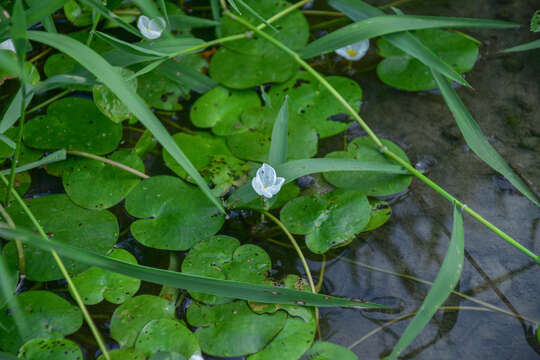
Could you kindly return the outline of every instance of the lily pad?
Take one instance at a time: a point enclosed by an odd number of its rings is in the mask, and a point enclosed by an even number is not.
[[[100,112],[91,100],[70,97],[56,101],[48,107],[47,114],[32,119],[25,125],[24,140],[25,144],[34,148],[46,150],[54,150],[64,148],[68,150],[77,150],[101,155],[111,152],[118,146],[122,138],[122,126],[112,122]]]
[[[252,107],[259,107],[261,103],[257,93],[251,90],[241,91],[235,90],[231,90],[218,86],[208,92],[202,96],[193,104],[190,114],[190,119],[195,126],[202,128],[211,128],[216,135],[225,136],[246,131],[249,129],[242,123],[241,116],[245,109]]]
[[[86,5],[79,4],[76,0],[69,0],[64,6],[64,13],[69,21],[75,26],[80,27],[86,26],[92,24],[92,8]]]
[[[206,196],[197,188],[187,184],[177,178],[169,176],[155,176],[141,182],[127,197],[125,206],[128,213],[133,216],[142,219],[131,223],[131,232],[137,241],[146,246],[160,249],[175,250],[187,250],[202,239],[215,234],[222,226],[224,222],[224,216]]]
[[[121,347],[130,347],[134,346],[136,340],[144,327],[153,320],[162,319],[175,319],[175,305],[169,301],[163,298],[151,295],[139,295],[128,300],[117,308],[112,315],[110,329],[111,337],[120,344]]]
[[[268,94],[273,104],[281,104],[284,100],[285,96],[289,95],[289,119],[290,123],[296,116],[301,116],[301,121],[310,121],[312,126],[316,129],[321,138],[332,136],[347,129],[351,124],[354,121],[345,108],[338,100],[311,75],[306,72],[297,72],[296,75],[285,83],[273,86],[269,91]],[[336,76],[331,76],[326,79],[345,99],[358,112],[362,102],[362,89],[355,81],[344,77]]]
[[[437,88],[437,85],[428,66],[425,65],[415,58],[390,44],[387,40],[380,38],[377,42],[378,50],[379,54],[385,58],[377,65],[377,74],[382,82],[399,89],[411,91],[417,91],[428,90]],[[416,34],[424,44],[434,52],[445,62],[453,67],[455,71],[461,74],[470,71],[474,65],[478,57],[478,44],[469,38],[459,33],[437,29],[416,30]]]
[[[106,164],[101,161],[81,157],[69,159],[64,165],[62,176],[62,182],[67,194],[73,202],[83,207],[94,210],[106,209],[115,205],[124,199],[127,195],[141,180],[141,178],[124,170],[112,165]],[[120,149],[112,154],[109,159],[128,166],[144,173],[145,169],[142,160],[134,153],[127,149]]]
[[[82,315],[79,308],[69,303],[68,301],[49,291],[26,291],[16,296],[26,328],[22,334],[17,329],[13,318],[13,314],[5,308],[0,313],[0,349],[7,352],[14,353],[27,341],[34,338],[56,338],[71,334],[78,330],[82,325]]]
[[[265,314],[259,315],[252,312],[245,301],[237,301],[227,304],[210,306],[194,303],[187,310],[187,320],[191,325],[201,327],[196,330],[195,334],[204,353],[214,356],[226,357],[243,356],[260,351],[273,339],[284,326],[287,316],[285,312],[278,312],[274,314]]]
[[[58,242],[63,243],[94,253],[105,255],[116,242],[118,235],[118,225],[116,217],[108,211],[97,212],[84,209],[76,205],[64,194],[56,194],[30,199],[26,199],[25,202],[47,234]],[[36,281],[49,281],[63,278],[61,273],[56,263],[49,252],[42,251],[28,245],[24,244],[24,251],[26,259],[27,278]],[[17,225],[24,228],[34,229],[33,225],[23,210],[17,203],[13,202],[8,211]],[[69,259],[62,259],[70,274],[77,274],[87,269],[88,265]],[[3,250],[4,255],[8,262],[17,262],[16,250],[14,242],[9,242]]]
[[[195,335],[180,321],[171,319],[164,318],[150,321],[146,324],[141,331],[136,341],[135,346],[136,349],[143,352],[148,357],[159,351],[163,351],[177,353],[188,359],[195,355],[200,355],[201,351]]]
[[[175,352],[169,352],[159,351],[155,353],[147,360],[189,360],[180,354]],[[188,359],[191,360],[196,360],[203,359],[202,357],[198,358],[197,357],[193,359]]]
[[[281,220],[293,234],[306,234],[306,246],[314,253],[322,254],[332,248],[345,245],[351,242],[356,234],[360,232],[368,223],[371,211],[368,200],[362,192],[337,189],[327,194],[299,197],[289,202],[281,210]]]
[[[43,151],[30,148],[21,142],[21,147],[18,162],[18,166],[20,166],[32,162],[37,161],[43,155]],[[13,156],[15,154],[15,150],[3,142],[0,142],[0,162],[8,158]],[[16,143],[18,138],[19,127],[11,127],[3,134]]]
[[[141,280],[95,267],[93,267],[74,277],[73,281],[85,304],[90,305],[98,304],[104,299],[115,304],[121,304],[134,295],[138,291]],[[133,255],[124,249],[114,249],[108,256],[115,259],[121,260],[128,263],[137,264],[137,261]]]
[[[22,196],[27,192],[31,184],[31,175],[27,172],[23,172],[15,174],[14,183],[14,187],[18,194]],[[0,199],[5,199],[7,195],[7,186],[2,182],[0,185]],[[11,198],[11,202],[15,199]]]
[[[279,109],[275,108],[264,107],[262,108],[252,108],[245,111],[242,116],[242,121],[249,130],[241,133],[227,137],[227,143],[233,154],[242,159],[269,163],[269,153],[273,128]],[[312,157],[317,153],[318,137],[315,129],[306,116],[301,115],[292,117],[288,122],[287,153],[287,160],[303,159]]]
[[[316,341],[313,345],[301,358],[301,360],[332,360],[336,359],[345,360],[358,360],[358,357],[350,350],[342,346],[336,344],[320,341]]]
[[[369,202],[371,209],[370,219],[368,223],[365,227],[362,232],[365,232],[373,230],[383,225],[390,219],[392,212],[390,205],[385,201],[372,198],[369,198]]]
[[[83,355],[81,350],[76,343],[68,339],[56,338],[58,339],[42,338],[35,338],[25,343],[19,351],[18,357],[24,360],[83,360]]]
[[[250,165],[246,162],[238,159],[232,154],[225,143],[225,139],[216,137],[206,133],[196,133],[192,135],[184,133],[177,133],[172,137],[182,149],[186,155],[206,181],[213,193],[217,196],[225,195],[233,186],[240,186],[247,181],[246,173],[250,170]],[[179,176],[189,181],[192,181],[185,171],[172,157],[166,150],[163,150],[163,158],[166,165]]]
[[[260,36],[251,36],[251,37],[231,42],[224,43],[222,48],[215,54],[210,65],[210,75],[217,81],[228,87],[237,88],[247,88],[268,82],[283,81],[294,74],[299,65],[287,54]],[[303,14],[298,10],[294,10],[273,23],[274,29],[267,27],[263,30],[293,50],[298,50],[307,44],[309,33],[309,26]],[[245,0],[245,3],[265,19],[269,18],[290,6],[289,2],[282,0],[271,1]],[[223,37],[246,32],[246,28],[234,20],[224,16],[221,20],[221,28]],[[247,11],[243,11],[242,18],[254,25],[260,25],[260,20]]]
[[[146,356],[141,352],[132,348],[125,348],[121,349],[118,349],[110,351],[109,352],[109,353],[111,360],[146,360]],[[106,359],[103,354],[96,360],[106,360]]]
[[[120,123],[126,119],[133,120],[133,115],[120,99],[104,85],[100,84],[93,87],[93,98],[95,103],[99,110],[111,120],[116,123]],[[121,75],[123,77],[127,79],[135,73],[133,71],[122,68],[117,68]],[[128,81],[129,86],[136,90],[137,88],[137,78],[134,78]]]
[[[240,245],[240,242],[235,238],[223,235],[216,235],[203,240],[194,246],[187,255],[182,264],[182,272],[189,274],[203,276],[225,280],[232,280],[253,283],[261,283],[265,280],[267,273],[271,268],[271,260],[267,253],[260,247],[252,244]],[[232,299],[214,295],[190,291],[190,295],[196,300],[209,304],[223,304],[231,301]]]
[[[399,175],[371,172],[367,173],[361,172],[328,172],[323,175],[328,182],[337,187],[362,191],[367,195],[376,196],[381,196],[394,194],[406,189],[411,184],[412,176],[408,175]],[[350,143],[346,152],[344,151],[333,152],[326,155],[327,158],[340,158],[351,159],[381,164],[388,164],[395,165],[395,162],[386,157],[368,137],[361,137],[354,140]],[[401,148],[389,140],[381,139],[383,145],[403,159],[409,162],[406,154]]]

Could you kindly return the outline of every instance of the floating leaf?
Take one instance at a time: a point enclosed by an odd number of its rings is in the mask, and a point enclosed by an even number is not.
[[[164,318],[150,321],[142,328],[138,337],[135,343],[135,349],[143,352],[146,356],[150,356],[159,351],[178,353],[188,359],[195,355],[200,355],[201,351],[195,335],[188,329],[184,323],[174,319]]]
[[[210,75],[217,81],[228,87],[235,88],[247,88],[269,82],[283,82],[296,72],[298,65],[295,60],[266,40],[257,36],[224,43],[222,48],[215,54],[210,64]],[[307,44],[309,33],[309,26],[303,14],[298,10],[294,10],[271,24],[280,31],[276,32],[266,27],[263,31],[268,32],[278,40],[293,50],[298,50]],[[292,5],[285,0],[278,0],[270,2],[254,0],[246,0],[245,3],[263,18],[267,19]],[[228,17],[222,17],[221,22],[222,37],[246,32],[246,28],[241,24]],[[261,24],[260,20],[251,13],[247,12],[241,15],[245,20],[255,25]]]
[[[296,75],[285,83],[278,85],[272,87],[268,93],[272,103],[282,103],[285,97],[289,95],[289,123],[295,122],[295,117],[301,117],[297,121],[304,122],[309,121],[319,134],[321,138],[329,137],[343,131],[348,128],[353,121],[347,114],[348,112],[340,102],[323,86],[313,76],[306,72],[297,72]],[[360,110],[362,95],[362,91],[359,85],[353,80],[344,77],[332,76],[325,79],[335,88],[356,111]]]
[[[277,312],[273,314],[264,314],[260,315],[253,313],[244,301],[236,301],[228,304],[210,306],[192,303],[187,312],[187,321],[193,326],[199,327],[195,333],[203,352],[210,355],[223,357],[244,356],[261,350],[273,339],[284,326],[287,316],[285,312]]]
[[[232,186],[240,186],[246,182],[246,175],[250,168],[249,164],[235,157],[230,151],[225,142],[225,139],[216,137],[206,133],[196,133],[192,135],[184,133],[177,133],[173,137],[177,144],[182,147],[186,155],[207,182],[215,195],[220,196],[224,195],[230,190]],[[180,177],[192,181],[184,170],[171,156],[166,150],[163,150],[163,157],[165,164]]]
[[[111,249],[118,237],[118,224],[114,215],[107,211],[96,212],[81,208],[76,205],[64,194],[56,194],[25,200],[26,204],[38,220],[47,234],[59,242],[77,247],[94,253],[105,254]],[[52,257],[49,253],[24,244],[26,263],[27,278],[36,281],[48,281],[63,278],[61,273]],[[17,226],[33,229],[33,225],[23,210],[17,203],[14,203],[7,209]],[[65,259],[64,263],[68,271],[72,274],[78,274],[89,267],[77,261]],[[7,261],[17,262],[15,243],[11,242],[5,246],[3,251]]]
[[[110,165],[98,160],[76,157],[68,160],[63,167],[62,180],[65,191],[72,201],[81,206],[89,209],[96,210],[106,209],[115,205],[124,199],[128,194],[141,180],[139,177],[115,166]],[[112,154],[109,159],[128,166],[143,173],[145,170],[144,165],[139,156],[127,149],[120,149]]]
[[[0,309],[7,303],[8,299],[14,295],[18,282],[19,278],[19,274],[18,267],[14,264],[9,264],[5,259],[0,257],[0,261],[1,261],[6,265],[0,267],[0,272],[5,270],[5,273],[0,279],[4,279],[5,281],[0,289]],[[6,291],[1,291],[2,290],[8,290]]]
[[[13,186],[20,196],[22,196],[27,192],[30,187],[31,183],[31,175],[27,172],[16,173],[14,180]],[[4,183],[0,183],[0,198],[5,200],[7,193],[7,187]]]
[[[27,341],[34,338],[56,338],[71,334],[78,330],[82,325],[82,315],[78,307],[71,304],[66,300],[51,292],[47,291],[32,291],[34,290],[21,293],[16,296],[20,306],[22,316],[26,325],[26,333],[20,334],[16,327],[12,314],[5,307],[0,313],[0,349],[7,352],[16,353],[19,348]]]
[[[96,105],[100,111],[115,123],[120,123],[124,120],[129,119],[133,119],[133,115],[121,101],[103,84],[93,86],[93,98]],[[135,73],[131,71],[123,68],[117,68],[121,75],[126,78],[131,78],[129,77]],[[137,89],[137,78],[133,78],[128,82],[134,90]]]
[[[64,13],[69,21],[75,26],[80,27],[86,26],[92,24],[92,10],[89,6],[80,4],[75,0],[69,0],[64,6]]]
[[[118,349],[110,351],[109,352],[109,353],[111,360],[146,360],[146,356],[141,352],[132,348],[125,348],[121,349]],[[100,355],[97,360],[106,360],[105,355]]]
[[[271,261],[269,256],[263,249],[256,245],[248,244],[241,246],[239,241],[235,238],[223,235],[217,235],[206,239],[195,245],[186,256],[182,264],[182,272],[187,274],[196,275],[219,279],[245,282],[252,283],[261,283],[265,280],[267,273],[271,268]],[[233,299],[203,293],[190,291],[190,295],[196,300],[209,304],[223,304],[231,301]]]
[[[270,209],[277,209],[282,207],[286,203],[291,200],[297,197],[300,192],[300,188],[293,181],[282,186],[281,190],[279,192],[275,197],[271,199],[272,201],[265,203],[262,200],[259,195],[255,194],[257,198],[246,204],[241,205],[252,209],[263,210],[267,210],[266,206],[270,205]],[[248,182],[247,186],[250,186],[252,190],[251,183]]]
[[[163,298],[151,295],[140,295],[130,299],[115,309],[111,319],[111,323],[110,327],[111,337],[123,347],[132,347],[144,327],[153,320],[162,319],[175,319],[175,305],[169,301]]]
[[[365,232],[373,230],[381,226],[387,222],[391,218],[392,210],[389,204],[385,201],[372,198],[369,198],[369,202],[371,209],[370,218],[368,223],[361,232]]]
[[[301,358],[301,360],[331,360],[335,359],[346,360],[358,360],[358,357],[350,350],[342,346],[328,342],[318,341],[313,344],[313,345]]]
[[[412,57],[394,46],[388,41],[384,39],[378,39],[377,44],[379,53],[384,59],[377,65],[377,73],[381,81],[389,85],[403,90],[414,91],[418,91],[434,89],[437,85],[433,77],[429,68],[417,59]],[[418,37],[425,45],[439,56],[444,62],[449,64],[460,74],[470,71],[477,59],[478,55],[478,44],[469,38],[459,33],[435,29],[428,29],[415,32]]]
[[[370,213],[370,208],[368,200],[362,192],[339,189],[326,194],[310,196],[303,196],[292,200],[282,208],[280,216],[281,220],[293,234],[306,234],[306,246],[315,253],[322,254],[332,248],[345,245],[351,242],[356,234],[360,232],[369,223]]]
[[[78,150],[98,154],[106,154],[116,149],[122,139],[122,127],[112,122],[100,112],[91,100],[72,97],[59,100],[50,105],[47,110],[47,114],[32,119],[25,125],[24,142],[34,148],[47,150],[64,148],[68,150]]]
[[[155,176],[141,182],[127,197],[125,207],[129,214],[142,219],[132,223],[130,228],[133,235],[140,243],[153,248],[172,250],[187,250],[202,239],[215,234],[220,229],[224,222],[224,216],[201,191],[177,178],[169,176]]]
[[[412,178],[410,175],[401,175],[385,173],[369,172],[345,172],[338,171],[334,172],[329,172],[324,174],[325,179],[333,185],[342,188],[353,189],[364,192],[366,195],[379,196],[389,195],[397,193],[405,189],[410,185]],[[368,137],[362,137],[354,140],[348,145],[348,151],[340,151],[327,154],[325,158],[336,159],[351,159],[384,165],[396,164],[392,160],[386,157]],[[404,151],[391,141],[385,139],[381,139],[382,143],[395,154],[404,160],[409,161]]]
[[[54,339],[46,338],[35,338],[25,343],[19,351],[19,358],[25,360],[83,360],[83,353],[76,343],[68,339],[58,338]]]
[[[227,138],[227,143],[233,154],[242,159],[268,163],[273,129],[279,109],[275,109],[264,107],[262,108],[252,108],[245,111],[242,116],[242,121],[245,127],[250,130],[241,133],[232,135]],[[289,118],[288,127],[288,136],[286,141],[287,151],[287,160],[310,158],[316,154],[318,141],[317,134],[314,128],[306,116],[301,115]]]
[[[97,267],[93,267],[78,275],[73,278],[73,282],[82,298],[83,302],[88,305],[92,305],[100,303],[104,299],[115,304],[121,304],[134,295],[138,291],[140,284],[140,280],[112,272]],[[136,264],[137,262],[134,256],[124,249],[114,249],[108,256],[112,258],[124,261],[129,263]]]
[[[190,119],[195,126],[202,128],[211,128],[216,135],[225,136],[246,131],[249,129],[242,123],[241,115],[245,110],[254,107],[256,108],[260,106],[260,100],[256,92],[249,90],[243,91],[231,90],[218,86],[208,92],[202,96],[193,104],[190,114]]]

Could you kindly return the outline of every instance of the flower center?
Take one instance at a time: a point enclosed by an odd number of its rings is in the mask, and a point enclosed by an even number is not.
[[[353,49],[349,48],[350,49],[346,49],[347,54],[351,57],[355,57],[357,55],[357,51]]]

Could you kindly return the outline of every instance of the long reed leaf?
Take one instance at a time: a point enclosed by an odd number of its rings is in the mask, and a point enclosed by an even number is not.
[[[19,173],[21,172],[30,170],[37,167],[56,162],[62,161],[66,159],[66,149],[62,149],[50,154],[37,161],[31,162],[15,168],[15,173]],[[6,175],[10,173],[10,169],[0,171],[1,174]]]
[[[90,7],[98,14],[102,15],[110,21],[116,24],[128,32],[138,37],[142,37],[139,31],[131,25],[125,22],[105,6],[98,1],[94,0],[79,0],[84,4]]]
[[[395,346],[392,352],[387,359],[393,360],[399,357],[411,342],[424,328],[438,309],[446,300],[458,282],[461,274],[464,258],[464,233],[462,215],[456,206],[454,206],[453,216],[454,218],[451,238],[449,246],[439,272],[428,294],[414,317],[411,321]]]
[[[287,150],[288,126],[288,98],[286,97],[278,113],[273,129],[269,154],[269,162],[271,166],[276,167],[286,162]]]
[[[223,206],[213,195],[204,180],[165,128],[140,97],[126,82],[114,68],[98,54],[91,49],[77,41],[67,36],[57,34],[34,31],[28,31],[29,39],[49,45],[72,57],[91,72],[119,98],[126,106],[153,135],[157,140],[173,157],[186,171],[189,175],[205,194],[216,206],[220,210],[224,212]]]
[[[32,6],[25,11],[26,24],[30,27],[41,21],[44,17],[48,16],[64,6],[63,5],[70,0],[48,0],[46,1],[36,2],[37,5]],[[6,35],[9,31],[11,23],[5,22],[0,22],[0,38]]]
[[[187,87],[201,94],[205,93],[217,86],[219,84],[206,75],[195,69],[181,62],[170,60],[162,64],[156,71],[165,76],[170,80],[176,83]]]
[[[532,50],[540,48],[540,39],[539,39],[513,47],[506,49],[502,50],[501,52],[505,53],[516,52]]]
[[[149,267],[129,263],[109,257],[89,252],[58,242],[53,239],[46,240],[36,235],[30,231],[19,228],[15,229],[0,228],[0,236],[11,240],[18,239],[42,250],[55,250],[62,256],[90,265],[157,284],[183,289],[234,298],[267,303],[292,304],[325,307],[341,306],[346,307],[383,308],[383,306],[368,302],[342,298],[272,286],[217,279]]]

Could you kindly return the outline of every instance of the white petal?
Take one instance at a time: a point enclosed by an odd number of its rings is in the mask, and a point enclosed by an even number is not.
[[[262,194],[265,198],[270,198],[275,194],[272,191],[272,186],[264,188],[263,187]]]
[[[193,354],[189,359],[190,360],[204,360],[203,356],[201,354],[197,353]]]
[[[12,40],[10,39],[8,39],[1,43],[0,44],[0,50],[6,50],[14,52],[16,52],[14,44]]]
[[[261,182],[259,177],[257,176],[252,179],[252,186],[255,192],[259,195],[263,195],[264,190],[264,186]]]
[[[162,33],[162,31],[155,31],[150,29],[146,29],[146,30],[141,32],[145,38],[152,40],[156,39],[160,37]]]
[[[262,184],[267,186],[271,186],[275,183],[276,179],[276,173],[274,169],[269,165],[265,163],[263,163],[262,167],[257,170],[256,176],[260,178]]]
[[[149,25],[150,19],[146,16],[142,15],[138,18],[137,25],[138,29],[142,32],[143,30],[144,29],[148,28],[148,23]]]
[[[366,53],[369,48],[369,40],[366,39],[357,43],[352,44],[336,50],[335,52],[339,55],[343,57],[348,60],[355,61],[361,59]]]
[[[164,19],[160,17],[153,19],[149,22],[148,27],[150,29],[153,31],[159,32],[161,33],[166,26],[166,23]]]
[[[277,194],[280,190],[285,181],[285,179],[281,177],[278,177],[274,185],[273,185],[268,188],[272,194],[272,196]]]

